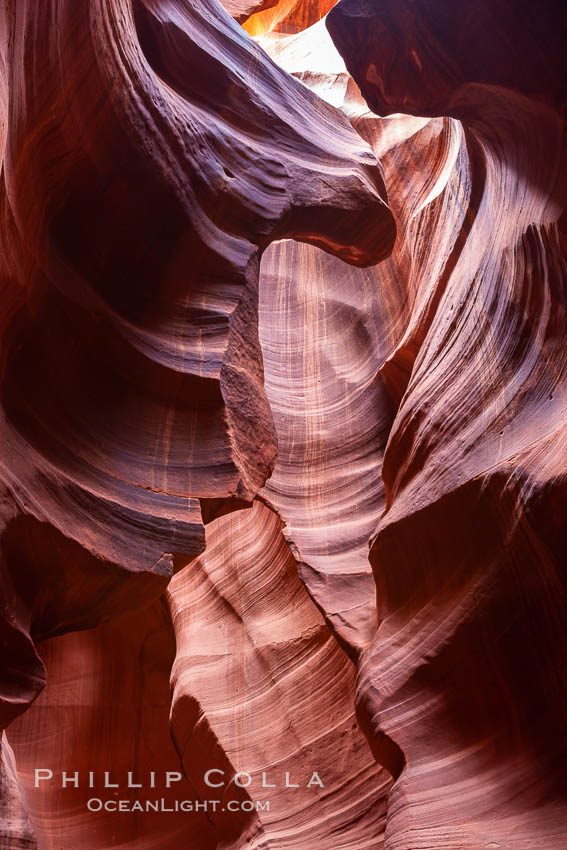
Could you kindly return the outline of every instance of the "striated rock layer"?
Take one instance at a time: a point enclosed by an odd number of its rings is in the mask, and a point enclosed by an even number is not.
[[[262,360],[257,333],[257,278],[260,251],[276,236],[303,238],[359,265],[375,262],[391,250],[395,233],[376,159],[341,115],[272,64],[220,7],[184,2],[112,2],[59,0],[48,5],[7,1],[3,7],[3,62],[5,70],[2,188],[2,444],[2,574],[9,611],[2,620],[2,639],[10,658],[0,692],[4,723],[19,713],[43,685],[44,673],[29,636],[43,638],[71,629],[87,627],[160,594],[172,572],[172,555],[195,556],[204,547],[204,523],[217,513],[251,500],[270,474],[276,450],[272,419],[263,388]]]
[[[380,761],[385,740],[392,739],[403,753],[403,768],[390,796],[386,843],[387,848],[485,847],[556,848],[567,842],[566,775],[565,576],[567,459],[565,198],[566,176],[564,118],[565,52],[560,40],[566,16],[558,4],[545,3],[535,12],[525,4],[426,2],[365,4],[343,0],[328,17],[329,30],[370,105],[382,113],[409,112],[419,115],[450,115],[461,119],[464,133],[455,166],[465,203],[458,236],[448,253],[442,252],[439,276],[418,283],[428,309],[413,311],[403,337],[380,371],[397,406],[383,461],[386,506],[373,538],[371,557],[377,588],[378,628],[372,645],[360,661],[357,694],[358,715]],[[430,235],[435,242],[447,223],[444,216]]]
[[[375,588],[368,561],[368,542],[386,503],[381,473],[382,459],[397,406],[381,368],[401,339],[413,310],[419,311],[419,285],[425,281],[436,282],[442,262],[439,254],[450,249],[458,234],[462,212],[459,180],[455,177],[455,199],[448,192],[436,203],[452,174],[463,140],[460,124],[450,119],[429,120],[402,116],[381,120],[370,113],[321,22],[299,35],[264,37],[260,42],[282,66],[342,110],[382,160],[389,183],[395,190],[389,200],[403,239],[398,240],[391,258],[370,269],[352,269],[313,248],[288,241],[271,246],[262,257],[260,296],[260,339],[264,354],[266,387],[278,435],[278,461],[260,497],[275,506],[286,523],[285,534],[295,553],[303,580],[340,642],[354,660],[372,640],[376,626]],[[436,223],[441,213],[451,224],[438,237],[436,250],[416,250]]]
[[[40,646],[50,684],[24,716],[10,724],[9,733],[38,846],[47,850],[80,846],[88,850],[107,846],[161,848],[257,847],[366,848],[381,846],[390,776],[376,764],[355,719],[353,698],[355,669],[333,637],[298,576],[295,562],[281,534],[281,520],[259,503],[252,509],[217,519],[207,527],[207,553],[179,572],[170,584],[167,597],[141,612],[125,615],[94,630],[50,639]],[[145,800],[163,797],[170,808],[176,800],[209,801],[208,811],[119,815],[102,811],[86,814],[90,799]],[[181,769],[185,775],[169,789],[163,788],[163,775]],[[35,788],[35,767],[52,769],[54,777],[41,779]],[[252,802],[261,809],[228,812],[229,805]],[[121,785],[118,791],[104,789],[104,773],[111,765],[110,782]],[[125,788],[129,771],[142,790]],[[205,778],[208,770],[216,771],[210,779],[222,789],[208,787]],[[61,792],[62,770],[71,778]],[[155,774],[156,791],[148,788],[152,770]],[[238,787],[234,780],[242,772],[242,781],[251,787]]]
[[[520,850],[567,847],[565,626],[566,478],[565,15],[559,3],[500,0],[342,0],[334,7],[315,1],[215,5],[174,0],[53,0],[46,5],[5,0],[1,13],[2,287],[2,584],[0,699],[5,724],[1,844],[49,849],[261,848],[422,850],[499,847]],[[206,811],[122,814],[87,811],[91,797],[209,801]],[[60,787],[61,770],[97,775],[94,786]],[[35,786],[36,767],[49,767],[56,778]],[[119,790],[100,789],[105,769],[119,780]],[[141,790],[123,788],[128,770],[143,780]],[[172,788],[162,788],[166,770],[178,774]],[[225,784],[207,785],[207,769]],[[154,770],[159,791],[145,784]]]
[[[207,530],[207,553],[172,579],[167,593],[178,647],[172,673],[172,735],[186,773],[202,796],[212,794],[203,781],[203,765],[224,773],[215,774],[215,782],[226,780],[226,787],[218,791],[222,812],[212,816],[215,826],[232,839],[230,846],[297,848],[369,848],[379,846],[384,824],[386,792],[391,783],[390,775],[377,767],[356,722],[352,697],[356,670],[338,645],[299,578],[293,558],[281,534],[281,521],[260,503],[252,509],[215,520]],[[223,811],[228,800],[241,798],[268,804],[268,809],[238,816]],[[248,772],[250,787],[239,789],[229,781],[239,771]],[[300,789],[286,788],[287,778]]]

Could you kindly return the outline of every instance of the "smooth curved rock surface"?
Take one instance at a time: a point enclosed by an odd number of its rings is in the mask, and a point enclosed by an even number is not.
[[[401,235],[391,258],[370,269],[351,269],[314,248],[289,241],[271,245],[262,258],[260,285],[260,336],[265,366],[265,382],[278,436],[278,461],[260,497],[274,506],[287,525],[284,532],[298,561],[301,576],[339,641],[354,660],[372,641],[376,627],[376,593],[368,561],[368,543],[386,503],[380,467],[397,406],[384,366],[402,338],[411,319],[425,312],[443,264],[443,252],[449,253],[460,231],[461,207],[447,194],[439,200],[462,149],[461,124],[450,119],[431,120],[400,116],[381,120],[370,113],[321,21],[299,35],[269,35],[258,40],[277,62],[332,104],[340,108],[381,158],[389,184],[395,189],[390,202]],[[440,214],[448,225],[438,236],[435,252],[418,251],[424,234],[437,225]],[[411,182],[402,178],[411,171]]]
[[[565,503],[567,472],[565,383],[566,277],[564,219],[566,176],[564,118],[555,107],[564,101],[564,55],[557,48],[564,13],[557,4],[545,3],[527,19],[509,3],[455,5],[441,2],[365,4],[344,0],[328,15],[329,30],[371,106],[384,114],[405,110],[418,115],[453,115],[463,120],[463,141],[444,195],[459,185],[462,209],[447,219],[447,209],[431,235],[437,252],[439,235],[462,221],[451,251],[439,253],[440,273],[430,289],[421,282],[428,309],[414,311],[403,337],[380,371],[398,408],[382,463],[386,503],[370,552],[377,587],[378,631],[360,662],[357,695],[358,715],[379,761],[390,756],[385,741],[394,740],[404,757],[389,802],[386,847],[398,850],[455,847],[557,848],[567,841],[565,710],[567,706],[565,668]]]
[[[281,848],[379,848],[382,844],[386,795],[391,783],[390,775],[377,766],[357,725],[352,697],[356,670],[339,647],[298,576],[296,565],[281,533],[281,521],[260,502],[251,511],[242,511],[217,519],[207,527],[207,552],[175,576],[167,591],[176,638],[176,657],[172,672],[172,735],[186,773],[202,796],[219,799],[219,811],[210,816],[228,847]],[[236,814],[227,812],[229,799],[258,801],[268,809]],[[214,775],[214,781],[227,784],[215,794],[203,781],[203,767],[224,772]],[[250,785],[238,789],[235,778]],[[286,788],[287,778],[299,788]]]
[[[562,0],[543,0],[535,6],[525,0],[462,0],[458,3],[447,0],[339,0],[325,20],[333,39],[369,105],[379,115],[401,112],[431,116],[453,114],[451,102],[462,88],[472,84],[503,88],[562,107],[567,95],[567,61],[565,51],[566,12]],[[466,99],[461,108],[467,109]]]
[[[53,638],[39,645],[49,684],[30,709],[10,725],[8,735],[14,754],[30,820],[39,850],[122,848],[152,850],[183,848],[190,850],[213,850],[218,842],[204,812],[147,811],[137,812],[96,811],[99,800],[139,802],[161,800],[171,809],[177,800],[196,801],[195,789],[184,776],[166,788],[165,771],[180,775],[179,759],[169,733],[170,696],[169,679],[175,652],[175,640],[167,607],[163,599],[146,608],[90,630]],[[52,778],[41,772],[36,782],[35,769],[52,771]],[[143,785],[141,789],[127,787],[131,772],[130,783]],[[108,775],[109,787],[105,787],[105,771]],[[155,787],[151,787],[153,771]]]
[[[87,626],[159,596],[172,573],[174,554],[195,555],[204,548],[204,521],[251,500],[271,472],[276,450],[272,418],[263,388],[263,371],[257,331],[257,282],[259,253],[271,240],[285,235],[315,243],[355,264],[373,263],[391,250],[395,234],[377,161],[343,117],[274,65],[220,7],[184,2],[74,2],[59,0],[49,6],[9,1],[4,5],[2,54],[8,86],[3,88],[2,253],[2,479],[6,492],[2,507],[2,573],[12,612],[2,627],[12,660],[0,696],[8,723],[42,688],[43,673],[29,636],[40,638]]]
[[[14,752],[7,815],[18,837],[28,811],[39,848],[258,848],[428,850],[555,850],[567,844],[565,694],[566,416],[565,161],[563,11],[558,3],[343,0],[327,15],[324,3],[278,4],[267,10],[155,0],[83,3],[89,14],[75,19],[77,4],[53,2],[54,15],[12,0],[0,16],[3,35],[0,138],[4,159],[2,287],[6,295],[2,388],[8,451],[2,456],[5,617],[0,624],[4,718],[12,721],[50,681],[33,706],[6,730]],[[218,768],[234,781],[219,799],[272,801],[270,810],[124,820],[85,815],[88,794],[33,788],[32,771],[40,759],[67,770],[75,757],[83,768],[184,769],[183,796],[211,798],[203,768]],[[35,84],[31,68],[52,69],[53,86]],[[238,770],[251,773],[251,789],[236,788]],[[329,787],[303,787],[314,769]],[[286,771],[301,782],[296,790],[280,787]],[[252,42],[227,14],[246,21]],[[53,37],[39,43],[37,35],[49,23]]]

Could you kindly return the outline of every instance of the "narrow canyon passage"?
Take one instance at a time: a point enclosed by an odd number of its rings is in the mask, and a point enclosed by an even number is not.
[[[0,1],[0,590],[0,726],[0,850],[554,850],[567,846],[567,592],[567,305],[566,12],[557,0],[338,0],[53,0]]]

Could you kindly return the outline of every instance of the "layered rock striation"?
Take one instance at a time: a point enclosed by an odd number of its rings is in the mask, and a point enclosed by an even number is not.
[[[372,645],[360,662],[357,695],[358,715],[380,761],[384,741],[393,740],[401,749],[400,775],[390,796],[386,846],[392,848],[561,847],[567,836],[565,800],[565,582],[566,382],[565,145],[564,118],[565,91],[564,12],[558,3],[544,3],[535,11],[520,3],[378,3],[373,6],[344,0],[328,16],[328,29],[371,107],[382,114],[449,115],[460,120],[464,136],[454,169],[463,194],[460,231],[435,280],[419,282],[428,305],[425,312],[414,310],[403,337],[380,370],[397,407],[382,465],[386,504],[371,546],[379,624]],[[451,220],[444,214],[429,236],[434,245]]]
[[[90,625],[160,595],[173,571],[173,555],[193,556],[204,548],[204,524],[217,513],[251,501],[272,470],[276,447],[272,418],[264,392],[262,360],[257,331],[258,264],[261,251],[275,237],[303,238],[357,264],[374,263],[391,250],[395,233],[377,160],[341,116],[276,67],[221,8],[182,2],[61,2],[48,6],[8,1],[3,9],[4,98],[2,192],[2,290],[3,294],[2,445],[2,572],[8,608],[2,622],[3,644],[10,654],[1,694],[5,723],[17,715],[42,687],[43,671],[31,640]]]
[[[44,5],[6,0],[1,13],[2,287],[2,532],[1,705],[6,734],[2,780],[5,847],[72,848],[256,848],[425,850],[492,847],[555,850],[567,842],[565,701],[566,403],[565,124],[564,13],[560,4],[478,0],[342,0],[331,10],[322,2],[225,5],[179,0],[56,0]],[[180,774],[164,797],[215,801],[208,810],[127,816],[87,810],[92,788],[33,782],[38,765],[60,771]],[[148,787],[127,793],[142,802]]]

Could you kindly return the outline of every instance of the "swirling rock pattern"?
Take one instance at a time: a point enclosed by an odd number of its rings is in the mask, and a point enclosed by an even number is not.
[[[202,796],[212,797],[203,780],[203,766],[222,772],[214,780],[227,782],[219,792],[219,812],[211,815],[228,846],[264,848],[366,848],[380,846],[385,814],[385,796],[392,779],[374,762],[356,722],[352,695],[356,671],[333,637],[298,576],[295,562],[281,533],[281,521],[260,503],[250,511],[240,511],[212,522],[208,528],[206,553],[174,578],[167,589],[178,649],[172,672],[172,734],[186,772]],[[269,801],[269,809],[235,816],[224,810],[228,799]],[[240,780],[251,784],[240,790],[233,781],[241,770],[249,774]],[[286,777],[301,790],[286,787]]]
[[[376,626],[375,588],[368,562],[368,541],[386,504],[380,467],[396,408],[384,366],[403,335],[410,319],[426,309],[426,296],[439,279],[442,251],[449,253],[460,228],[460,206],[449,197],[433,204],[451,177],[461,147],[462,133],[459,123],[449,119],[429,120],[401,117],[383,122],[370,113],[321,22],[299,35],[263,37],[260,42],[278,63],[342,111],[380,157],[389,183],[397,188],[390,201],[399,232],[407,235],[404,241],[399,240],[390,259],[371,269],[351,269],[314,248],[289,241],[270,246],[262,258],[260,296],[260,339],[264,356],[266,390],[274,416],[279,448],[275,470],[260,496],[276,507],[286,524],[285,533],[299,563],[300,575],[342,645],[354,660],[373,638]],[[455,219],[437,239],[436,252],[420,250],[424,233],[437,224],[437,208],[446,220]],[[409,186],[401,182],[410,169],[415,173]],[[456,179],[455,193],[462,191]]]
[[[563,117],[556,108],[564,103],[565,53],[557,48],[565,13],[555,3],[544,3],[530,24],[508,4],[427,2],[366,5],[343,0],[327,18],[330,32],[371,106],[385,114],[403,110],[419,115],[453,115],[463,121],[464,143],[455,164],[466,205],[451,253],[441,253],[442,264],[425,312],[411,319],[403,339],[380,371],[398,405],[382,465],[387,504],[376,531],[370,555],[377,586],[378,632],[360,664],[357,695],[359,717],[380,761],[384,740],[393,739],[401,749],[400,775],[390,796],[386,847],[404,849],[428,847],[560,847],[567,841],[566,780],[565,577],[566,409],[566,279],[564,213],[566,167]]]
[[[325,2],[191,4],[177,0],[53,0],[48,6],[6,0],[0,17],[3,293],[3,516],[2,708],[10,747],[4,772],[6,836],[49,850],[94,848],[384,848],[388,850],[556,849],[567,844],[565,694],[566,417],[565,96],[564,10],[553,0],[535,6],[509,0],[341,0],[328,15]],[[111,814],[86,815],[89,789],[33,788],[33,769],[41,762],[59,770],[183,770],[182,796],[219,801],[215,811],[117,819]],[[222,811],[229,798],[272,804],[259,810]],[[228,785],[211,790],[203,773],[220,770]],[[241,771],[251,774],[249,788],[235,783]],[[326,784],[307,786],[313,770]]]
[[[48,5],[7,1],[3,10],[3,61],[6,73],[2,186],[3,256],[2,443],[2,478],[6,492],[3,514],[2,572],[10,604],[2,630],[13,661],[0,695],[7,723],[41,689],[43,674],[29,635],[42,639],[69,629],[85,627],[161,594],[173,570],[173,554],[194,555],[204,548],[204,523],[215,514],[250,501],[269,475],[275,454],[273,423],[263,388],[262,361],[257,332],[257,281],[259,252],[271,239],[285,235],[308,240],[356,264],[373,263],[391,250],[395,233],[375,157],[339,114],[274,65],[220,7],[183,2],[60,0]]]

